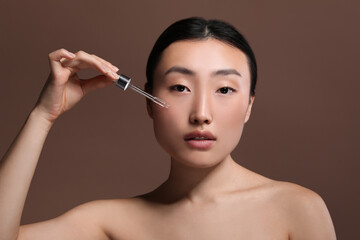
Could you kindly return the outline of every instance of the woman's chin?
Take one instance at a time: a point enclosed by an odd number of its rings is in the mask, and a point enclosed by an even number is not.
[[[199,154],[192,154],[185,157],[178,156],[172,157],[172,161],[176,161],[176,162],[186,166],[188,167],[197,168],[210,168],[215,166],[222,162],[222,160],[226,158],[225,156],[222,158],[215,158],[212,156],[208,156],[211,154],[205,154],[202,152]]]

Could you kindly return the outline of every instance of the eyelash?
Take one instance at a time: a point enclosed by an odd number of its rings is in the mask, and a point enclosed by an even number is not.
[[[229,87],[223,87],[217,90],[217,92],[219,92],[224,95],[229,94],[237,91],[233,88]],[[227,90],[227,92],[225,93],[222,92],[222,90]],[[228,92],[229,91],[231,92]]]
[[[170,87],[170,88],[172,91],[181,92],[185,92],[185,90],[190,91],[187,87],[183,85],[178,84],[176,85]],[[224,95],[226,95],[237,91],[233,88],[229,87],[223,87],[221,88],[216,91]],[[228,92],[222,92],[222,90],[226,90]],[[179,89],[180,87],[181,89],[181,90]]]
[[[184,90],[190,91],[187,87],[183,85],[177,84],[178,85],[171,86],[170,89],[174,91],[180,92],[184,92]],[[179,87],[183,88],[183,90],[181,91],[179,91]]]

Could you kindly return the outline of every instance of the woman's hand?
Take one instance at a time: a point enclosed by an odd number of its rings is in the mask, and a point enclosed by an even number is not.
[[[85,95],[91,91],[110,85],[119,77],[116,73],[118,69],[110,63],[94,55],[81,51],[74,54],[64,49],[59,49],[49,54],[49,60],[51,72],[43,89],[34,110],[38,112],[44,118],[52,123],[64,112],[68,110],[72,107]],[[85,80],[79,78],[76,73],[82,69],[86,69],[91,68],[101,73],[102,74],[93,78]]]

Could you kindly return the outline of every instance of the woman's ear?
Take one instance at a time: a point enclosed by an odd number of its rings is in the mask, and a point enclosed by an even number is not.
[[[153,113],[152,104],[150,100],[146,98],[146,106],[149,117],[153,119]],[[145,91],[148,92],[149,92],[149,90],[148,83],[146,83],[144,87]]]
[[[255,97],[253,94],[250,98],[249,103],[246,114],[245,119],[245,124],[249,119],[251,114],[251,110],[255,99]]]

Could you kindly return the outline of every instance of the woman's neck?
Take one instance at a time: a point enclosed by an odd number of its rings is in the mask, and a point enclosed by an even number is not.
[[[230,155],[217,165],[207,168],[197,168],[184,165],[175,159],[171,159],[171,167],[168,179],[158,188],[153,192],[149,194],[149,197],[156,201],[159,201],[165,203],[172,203],[184,199],[190,200],[190,202],[194,202],[212,200],[221,194],[226,192],[233,191],[237,188],[241,177],[241,172],[245,173],[247,170],[236,163]]]

